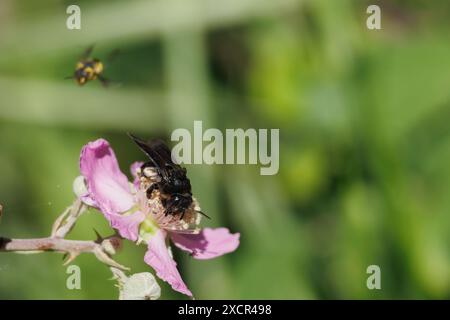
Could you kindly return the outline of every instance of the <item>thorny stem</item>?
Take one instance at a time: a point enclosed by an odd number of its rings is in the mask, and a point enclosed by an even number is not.
[[[73,204],[72,206],[67,208],[55,221],[53,225],[52,230],[51,236],[57,238],[63,238],[71,231],[75,224],[78,218],[86,211],[87,207],[82,201],[78,198]]]
[[[68,254],[68,257],[64,265],[66,265],[73,261],[80,253],[92,253],[96,256],[98,260],[110,266],[123,270],[128,270],[128,268],[119,264],[109,256],[112,254],[111,249],[115,250],[120,247],[122,239],[117,236],[112,236],[98,241],[92,241],[70,240],[59,238],[48,237],[46,238],[22,239],[12,239],[0,237],[0,252],[12,252],[21,253],[19,252],[36,253],[50,251],[59,252]]]
[[[29,239],[15,239],[0,237],[0,252],[32,253],[36,253],[52,251],[57,252],[66,253],[68,257],[63,265],[66,265],[73,261],[80,253],[93,253],[99,261],[108,265],[108,266],[123,270],[128,270],[128,268],[123,266],[112,259],[111,257],[121,245],[122,239],[117,234],[106,238],[98,237],[96,241],[69,240],[63,238],[71,231],[80,215],[87,209],[86,205],[82,203],[80,199],[77,199],[74,204],[65,210],[56,220],[53,225],[50,237]]]
[[[93,241],[88,241],[70,240],[48,237],[46,238],[22,239],[16,239],[0,238],[0,251],[11,251],[15,252],[22,251],[46,251],[69,252],[73,251],[82,252],[93,252],[94,248],[95,248],[99,245]]]

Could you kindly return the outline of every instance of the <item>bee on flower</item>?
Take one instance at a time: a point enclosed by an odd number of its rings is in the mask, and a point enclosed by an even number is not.
[[[116,229],[122,237],[138,243],[145,243],[148,248],[143,260],[154,269],[158,277],[169,283],[174,290],[192,297],[192,293],[181,278],[168,246],[169,241],[178,248],[191,254],[194,259],[211,259],[235,251],[239,245],[239,233],[232,234],[227,228],[201,228],[200,223],[203,214],[197,201],[192,195],[190,188],[183,186],[183,194],[178,194],[177,189],[172,186],[161,185],[159,175],[164,174],[158,171],[158,165],[152,166],[142,162],[136,162],[131,165],[132,182],[121,172],[114,152],[107,140],[99,139],[85,145],[82,149],[80,157],[80,170],[85,182],[86,190],[80,193],[80,197],[87,205],[92,206],[101,211],[112,227]]]

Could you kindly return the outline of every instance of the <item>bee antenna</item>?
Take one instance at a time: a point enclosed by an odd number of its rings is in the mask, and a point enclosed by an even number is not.
[[[83,53],[81,57],[83,59],[89,58],[89,57],[91,54],[94,48],[95,44],[95,43],[91,45],[83,52]]]
[[[201,214],[207,218],[210,219],[212,218],[210,217],[206,214],[203,212],[199,210],[195,210],[196,212]]]
[[[133,134],[129,132],[127,132],[127,135],[138,145],[140,149],[147,153],[146,148],[147,143],[138,137]]]
[[[137,141],[143,142],[143,140],[139,138],[130,132],[127,132],[127,134],[132,140],[136,142]]]

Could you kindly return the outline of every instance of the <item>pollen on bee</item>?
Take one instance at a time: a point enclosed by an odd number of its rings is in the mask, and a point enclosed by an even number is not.
[[[151,167],[147,167],[143,169],[143,175],[148,178],[156,177],[158,175],[156,171],[152,168]]]
[[[159,225],[166,227],[172,230],[188,230],[193,231],[200,222],[199,214],[193,209],[197,205],[192,205],[183,214],[180,212],[175,214],[167,215],[165,213],[165,209],[162,203],[162,196],[159,190],[154,190],[150,198],[147,198],[146,203],[147,208],[150,209],[149,213],[151,213],[152,218],[156,220]]]

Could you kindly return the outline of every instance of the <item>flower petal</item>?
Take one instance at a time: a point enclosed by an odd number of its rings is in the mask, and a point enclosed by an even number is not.
[[[107,218],[110,222],[112,227],[118,230],[121,236],[132,241],[137,241],[139,236],[139,226],[146,218],[145,214],[140,211],[138,211],[128,215],[108,215]]]
[[[166,233],[162,230],[158,230],[154,236],[148,241],[148,249],[143,260],[152,267],[156,272],[157,276],[171,285],[173,289],[189,296],[193,296],[183,281],[176,267],[176,263],[171,256],[165,242]]]
[[[204,228],[199,234],[190,234],[170,233],[171,237],[175,245],[180,248],[191,253],[194,258],[199,259],[211,259],[236,250],[239,245],[240,233],[231,234],[227,228],[220,228],[214,229],[208,228]]]
[[[103,139],[99,139],[89,143],[83,147],[80,157],[80,169],[82,174],[86,179],[88,190],[91,196],[97,203],[100,209],[104,209],[110,213],[121,213],[130,209],[133,205],[133,197],[130,191],[128,180],[126,176],[121,172],[115,155],[108,142]]]
[[[94,199],[91,198],[89,194],[87,194],[80,197],[81,201],[88,206],[96,208],[98,208],[98,206]]]
[[[80,157],[80,169],[82,174],[85,178],[89,195],[83,197],[84,201],[94,205],[101,211],[110,222],[113,228],[118,229],[121,236],[134,241],[138,239],[138,225],[145,218],[142,213],[137,212],[124,216],[122,214],[131,209],[134,205],[134,199],[127,177],[121,172],[115,155],[108,142],[103,139],[99,139],[89,143],[83,147]]]
[[[137,174],[138,170],[140,169],[143,164],[143,162],[139,161],[137,161],[131,164],[130,169],[132,175],[134,179],[133,180],[133,185],[137,188],[139,188],[139,178]]]

